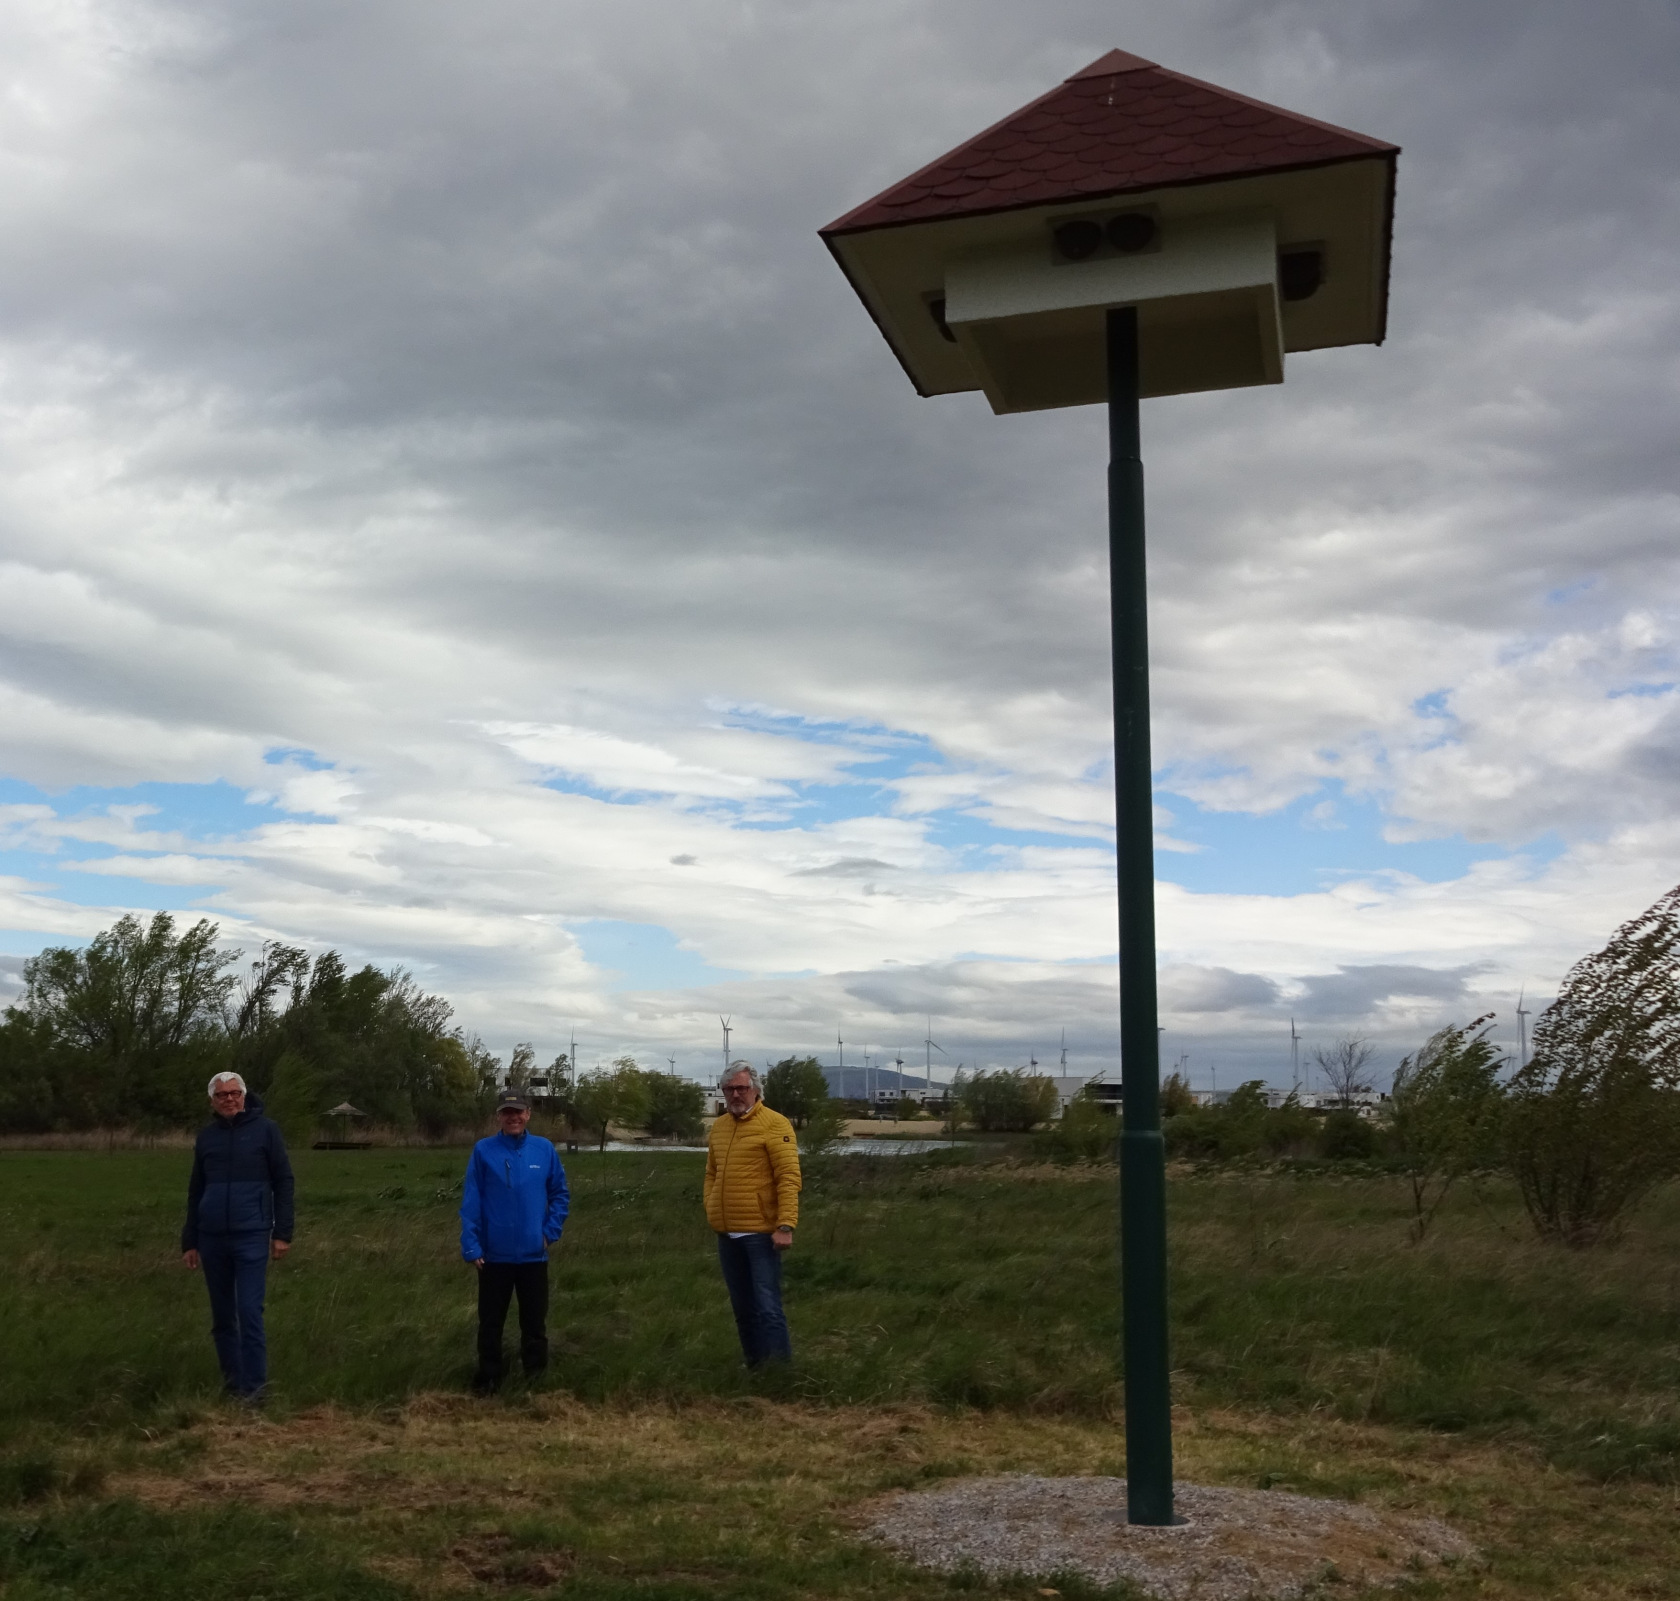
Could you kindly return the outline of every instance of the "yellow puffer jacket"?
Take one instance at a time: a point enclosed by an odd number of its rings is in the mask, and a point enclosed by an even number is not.
[[[738,1119],[727,1112],[716,1119],[709,1132],[704,1197],[707,1218],[714,1231],[768,1233],[781,1226],[796,1227],[801,1177],[795,1133],[788,1120],[759,1100],[748,1115]]]

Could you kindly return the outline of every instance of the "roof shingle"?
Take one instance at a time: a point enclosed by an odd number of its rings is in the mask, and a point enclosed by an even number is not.
[[[830,234],[920,222],[1324,164],[1393,153],[1397,147],[1184,76],[1118,50],[1107,54],[1045,95],[821,230]]]

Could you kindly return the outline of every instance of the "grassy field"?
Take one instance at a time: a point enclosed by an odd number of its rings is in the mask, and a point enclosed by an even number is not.
[[[1121,1473],[1112,1169],[1047,1168],[971,1151],[813,1163],[786,1293],[798,1361],[787,1373],[744,1375],[698,1198],[698,1156],[582,1153],[569,1159],[575,1212],[554,1271],[554,1365],[542,1385],[486,1403],[468,1400],[474,1286],[454,1243],[462,1151],[301,1152],[298,1247],[269,1277],[274,1403],[254,1419],[220,1404],[202,1285],[180,1267],[176,1245],[187,1161],[183,1152],[0,1153],[0,1244],[8,1270],[0,1337],[0,1577],[6,1601],[67,1597],[421,1597],[453,1593],[582,1597],[941,1596],[982,1587],[918,1572],[852,1538],[848,1518],[886,1489],[972,1472]],[[1444,1516],[1482,1545],[1485,1564],[1417,1583],[1419,1596],[1680,1596],[1680,1541],[1673,1535],[1680,1467],[1680,1195],[1663,1194],[1614,1250],[1575,1254],[1532,1243],[1509,1193],[1459,1197],[1424,1247],[1409,1247],[1399,1183],[1367,1174],[1176,1176],[1171,1193],[1178,1462],[1183,1478],[1350,1497]],[[1030,1596],[1052,1586],[1026,1578],[994,1592]]]

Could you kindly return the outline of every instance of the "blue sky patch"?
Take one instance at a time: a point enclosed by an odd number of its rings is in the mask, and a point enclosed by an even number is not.
[[[661,925],[606,919],[567,924],[591,964],[615,976],[608,988],[613,991],[676,989],[694,987],[747,976],[739,971],[712,967],[695,952],[682,948],[673,932]]]
[[[1328,784],[1284,808],[1268,814],[1211,811],[1174,792],[1158,789],[1155,800],[1173,814],[1165,833],[1201,848],[1194,854],[1157,851],[1157,876],[1194,892],[1277,895],[1317,892],[1343,877],[1393,870],[1435,883],[1460,878],[1478,861],[1505,859],[1519,852],[1454,836],[1413,842],[1395,842],[1383,838],[1384,815],[1375,800],[1348,796],[1337,784]],[[1526,844],[1520,853],[1540,862],[1561,854],[1562,843],[1549,837]]]
[[[288,814],[274,803],[248,801],[246,791],[222,780],[199,784],[151,782],[122,787],[77,786],[54,794],[17,780],[0,778],[0,804],[48,805],[60,819],[107,812],[111,807],[143,805],[154,810],[136,820],[135,827],[142,832],[174,832],[199,841],[225,840],[243,835],[263,824],[284,819]],[[62,849],[79,851],[86,856],[109,853],[106,849],[67,842]]]
[[[263,760],[266,764],[302,767],[310,771],[330,770],[335,764],[318,756],[312,751],[303,747],[274,747],[264,752]]]

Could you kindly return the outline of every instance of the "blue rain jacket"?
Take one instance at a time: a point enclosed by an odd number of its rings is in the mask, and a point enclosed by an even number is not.
[[[557,1153],[551,1141],[527,1132],[517,1137],[502,1133],[478,1141],[470,1155],[463,1186],[461,1250],[463,1260],[503,1263],[526,1263],[546,1260],[547,1245],[559,1239],[569,1208],[569,1188]]]
[[[264,1115],[262,1100],[248,1091],[243,1109],[232,1118],[217,1116],[197,1136],[188,1193],[187,1214],[181,1237],[181,1251],[197,1249],[202,1234],[263,1233],[289,1243],[294,1228],[294,1180],[280,1127]]]

